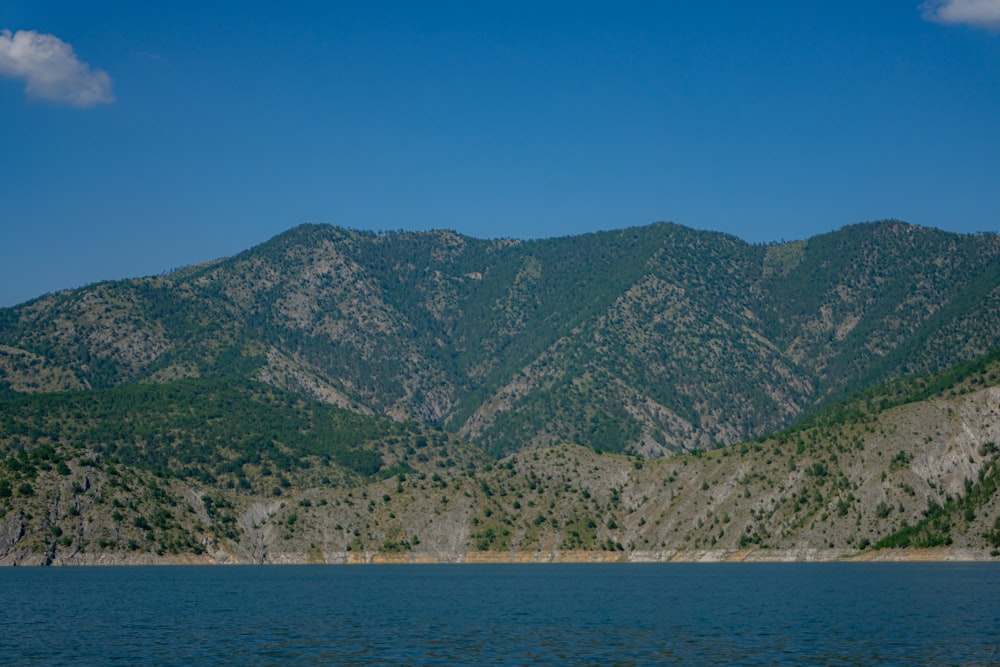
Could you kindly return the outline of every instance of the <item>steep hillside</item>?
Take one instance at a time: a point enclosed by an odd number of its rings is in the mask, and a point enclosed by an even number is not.
[[[0,312],[0,384],[19,392],[96,389],[190,378],[254,380],[361,413],[439,424],[498,457],[528,446],[574,443],[611,452],[634,452],[649,456],[711,448],[772,432],[838,399],[887,379],[942,369],[998,348],[1000,325],[1000,241],[996,235],[961,236],[891,221],[853,226],[809,240],[769,246],[749,245],[733,237],[666,224],[540,241],[476,240],[450,232],[372,234],[324,226],[301,226],[234,257],[156,277],[107,283],[50,295]]]
[[[791,430],[715,451],[649,460],[567,444],[523,450],[491,462],[476,448],[433,429],[352,414],[257,384],[248,389],[216,381],[183,381],[162,386],[8,398],[3,403],[0,442],[0,563],[283,562],[541,560],[669,560],[885,558],[916,557],[913,548],[933,548],[935,558],[1000,558],[1000,363],[994,355],[941,375],[898,382],[837,405]]]
[[[817,379],[817,399],[823,404],[885,379],[940,370],[960,360],[970,360],[999,347],[996,320],[1000,307],[1000,259],[996,236],[960,236],[895,222],[851,226],[807,241],[768,248],[768,277],[763,283],[766,335]]]

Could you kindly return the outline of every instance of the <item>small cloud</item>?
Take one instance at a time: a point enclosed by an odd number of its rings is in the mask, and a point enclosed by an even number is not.
[[[139,52],[135,54],[141,58],[157,62],[164,63],[168,62],[166,58],[158,54],[149,52]]]
[[[25,80],[25,90],[29,96],[79,107],[86,107],[114,101],[111,78],[105,71],[99,69],[93,70],[86,64],[78,60],[71,46],[53,35],[21,30],[13,34],[8,30],[0,30],[0,75]]]
[[[1000,0],[929,0],[920,6],[924,19],[930,21],[945,24],[962,24],[991,30],[1000,31]]]

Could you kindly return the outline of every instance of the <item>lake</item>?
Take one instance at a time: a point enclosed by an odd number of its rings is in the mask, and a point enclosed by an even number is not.
[[[11,665],[367,665],[987,665],[1000,663],[1000,565],[963,563],[832,563],[824,564],[629,564],[270,566],[71,568],[0,568],[0,663]]]

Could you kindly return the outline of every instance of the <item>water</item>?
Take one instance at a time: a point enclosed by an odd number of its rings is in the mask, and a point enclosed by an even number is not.
[[[851,564],[769,564],[316,566],[0,569],[0,663],[11,665],[573,665],[1000,665],[1000,567],[990,564]]]

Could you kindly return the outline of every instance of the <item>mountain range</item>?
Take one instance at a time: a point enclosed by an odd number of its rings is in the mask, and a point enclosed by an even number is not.
[[[0,312],[0,381],[19,392],[102,388],[191,377],[250,378],[359,412],[440,425],[498,456],[529,446],[572,442],[606,451],[659,455],[718,447],[773,432],[834,401],[886,379],[940,370],[994,350],[1000,329],[1000,236],[957,235],[891,221],[852,226],[804,241],[754,246],[731,236],[666,224],[539,241],[475,240],[450,232],[372,234],[325,226],[301,226],[236,256],[150,278],[105,283],[49,295]]]
[[[0,562],[99,562],[112,554],[204,557],[252,562],[331,560],[330,554],[401,554],[447,560],[474,553],[589,553],[659,559],[692,550],[778,549],[828,555],[872,547],[952,545],[996,549],[997,350],[1000,344],[1000,236],[958,235],[893,221],[854,225],[806,240],[763,245],[667,223],[549,240],[475,240],[450,231],[369,233],[322,225],[302,225],[238,255],[152,277],[102,283],[43,296],[0,313]]]

